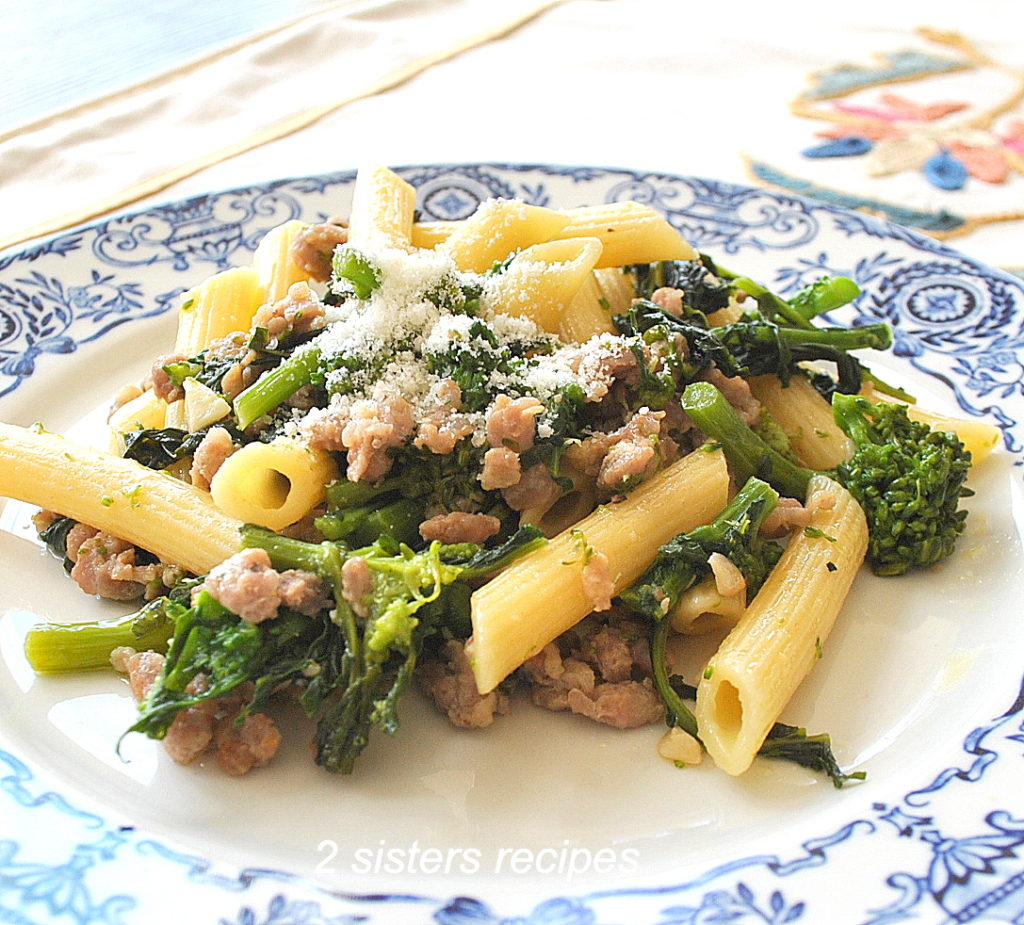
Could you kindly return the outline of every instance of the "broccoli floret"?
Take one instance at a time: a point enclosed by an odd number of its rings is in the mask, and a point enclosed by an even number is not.
[[[963,532],[966,512],[958,509],[959,499],[973,493],[964,486],[972,457],[955,434],[931,430],[927,425],[909,420],[904,406],[873,402],[861,397],[836,393],[833,398],[834,417],[839,427],[853,440],[856,449],[852,457],[831,473],[857,500],[865,512],[869,533],[868,562],[877,575],[890,576],[935,564],[953,553],[957,537]],[[766,444],[741,418],[712,384],[699,381],[686,387],[681,404],[702,431],[721,444],[738,481],[755,474],[777,488],[782,494],[803,500],[812,470],[794,464]]]
[[[868,560],[877,575],[896,575],[935,564],[950,555],[965,525],[966,511],[958,509],[960,498],[973,494],[964,486],[971,464],[971,455],[954,433],[934,431],[925,424],[911,420],[902,405],[884,403],[876,404],[862,397],[838,394],[833,397],[834,418],[841,429],[856,443],[855,455],[837,467],[837,478],[861,504],[868,521],[870,534]]]

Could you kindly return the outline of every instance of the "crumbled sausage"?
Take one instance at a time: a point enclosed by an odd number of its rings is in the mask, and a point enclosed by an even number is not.
[[[503,498],[513,510],[522,511],[530,509],[545,509],[561,496],[562,490],[554,480],[548,468],[542,463],[538,463],[522,473],[520,480],[514,485],[503,490]]]
[[[255,313],[252,320],[252,328],[265,328],[272,341],[279,342],[291,335],[303,335],[322,329],[326,324],[324,307],[317,295],[306,282],[296,282],[291,285],[286,296],[274,302],[262,305]]]
[[[606,555],[601,552],[594,552],[588,556],[581,573],[584,593],[595,612],[611,609],[611,598],[615,593],[615,584],[611,574],[610,564]]]
[[[365,560],[359,556],[353,556],[346,559],[342,567],[342,596],[350,605],[357,615],[364,617],[369,613],[365,600],[372,590],[373,586],[373,574]]]
[[[348,228],[343,224],[327,222],[311,224],[297,234],[291,246],[291,256],[294,262],[314,279],[324,283],[331,278],[333,253],[337,247],[348,242]]]
[[[248,622],[257,623],[276,617],[280,603],[280,575],[272,568],[268,553],[262,549],[245,549],[211,569],[204,582],[204,589],[226,608]]]
[[[417,671],[417,679],[424,692],[455,726],[466,728],[477,728],[489,726],[493,721],[495,715],[508,713],[508,698],[503,692],[493,691],[485,695],[480,695],[463,642],[449,639],[438,656],[424,659]]]
[[[282,738],[272,719],[261,713],[253,713],[245,717],[239,725],[234,718],[226,718],[217,723],[215,739],[217,765],[230,776],[239,776],[247,773],[254,767],[263,767],[274,757],[280,745]]]
[[[522,473],[519,453],[505,447],[495,447],[486,451],[483,458],[483,464],[480,477],[481,486],[485,490],[504,489],[515,485],[520,481]]]
[[[626,681],[617,683],[603,683],[596,686],[590,696],[579,690],[570,690],[567,696],[569,708],[572,712],[620,729],[635,728],[664,719],[664,707],[658,695],[649,682]]]
[[[392,465],[392,459],[388,452],[390,448],[399,446],[413,433],[414,421],[412,406],[405,398],[400,396],[380,401],[361,400],[354,403],[350,418],[342,430],[341,436],[343,445],[348,451],[348,466],[346,474],[349,481],[375,481],[386,475]]]
[[[761,414],[761,405],[757,398],[753,395],[747,380],[739,376],[727,377],[713,365],[706,374],[706,379],[718,388],[726,399],[736,410],[745,423],[752,425],[757,423]]]
[[[440,514],[423,521],[419,526],[419,532],[423,539],[430,541],[436,540],[446,544],[464,543],[482,543],[499,532],[501,527],[501,522],[498,518],[480,513],[451,512],[446,514]]]
[[[189,475],[191,483],[196,487],[208,491],[214,476],[222,464],[236,450],[228,430],[222,427],[212,427],[206,434],[194,453]]]
[[[142,383],[142,389],[152,388],[155,396],[169,403],[184,398],[184,390],[182,386],[174,383],[164,367],[188,359],[182,354],[171,354],[158,357],[152,365],[149,375]]]
[[[211,569],[202,587],[225,607],[247,622],[258,623],[277,617],[282,605],[310,617],[329,606],[330,602],[324,581],[310,571],[290,569],[279,572],[272,568],[268,553],[261,549],[245,549]]]
[[[487,416],[486,429],[488,441],[492,447],[506,447],[520,453],[532,447],[534,443],[536,426],[536,418],[543,410],[543,405],[534,397],[524,397],[512,400],[506,395],[498,395]]]
[[[653,292],[651,298],[652,302],[676,317],[681,317],[683,313],[685,297],[685,293],[683,290],[671,287],[660,287]]]
[[[308,616],[313,616],[331,606],[332,602],[326,585],[320,577],[313,573],[305,570],[288,569],[280,572],[279,591],[281,605]]]

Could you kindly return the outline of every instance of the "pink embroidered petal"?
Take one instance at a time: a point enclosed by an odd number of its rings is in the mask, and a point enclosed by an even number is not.
[[[842,125],[836,125],[830,126],[815,133],[817,137],[828,138],[839,138],[846,137],[851,134],[855,134],[873,141],[877,141],[884,138],[901,137],[905,134],[902,130],[889,123],[877,123],[863,122],[852,126]]]
[[[924,118],[929,121],[933,121],[942,118],[947,115],[967,109],[969,104],[961,102],[949,102],[940,102],[928,105],[923,108]]]
[[[930,104],[920,104],[896,94],[888,93],[880,95],[880,101],[900,118],[917,121],[934,121],[952,113],[968,108],[968,103],[956,101],[942,101]]]
[[[1008,178],[1010,167],[1004,152],[1000,148],[984,147],[972,147],[961,144],[952,144],[949,149],[951,154],[965,166],[971,176],[989,183],[1003,183]]]
[[[849,115],[860,116],[890,122],[904,120],[906,117],[899,113],[846,103],[841,101],[834,102],[834,108],[839,111]]]

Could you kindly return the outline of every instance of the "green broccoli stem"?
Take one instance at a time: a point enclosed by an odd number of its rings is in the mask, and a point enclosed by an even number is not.
[[[297,350],[278,366],[265,374],[236,397],[233,405],[239,428],[244,430],[260,417],[272,411],[304,386],[312,382],[317,372],[321,359],[321,351],[314,345]]]
[[[683,699],[671,684],[668,671],[667,644],[670,621],[662,618],[653,630],[650,641],[650,647],[654,685],[666,707],[668,725],[677,726],[696,738],[698,737],[698,728],[696,718]]]
[[[399,542],[415,546],[420,540],[418,529],[424,518],[423,505],[414,499],[400,499],[378,507],[371,505],[346,509],[337,514],[327,514],[316,519],[315,526],[329,540],[347,540],[352,547],[371,545],[381,534],[388,534]]]
[[[778,329],[779,336],[792,348],[804,346],[821,346],[843,351],[858,349],[886,350],[892,343],[892,329],[885,323],[846,328],[842,327],[819,327],[797,330],[783,326]]]
[[[377,482],[353,482],[343,478],[331,483],[325,490],[325,496],[329,506],[334,509],[345,510],[349,508],[366,506],[379,497],[398,492],[403,493],[411,483],[410,478],[404,474],[385,478]]]
[[[370,295],[380,284],[380,274],[376,266],[362,253],[349,247],[341,247],[335,253],[332,261],[333,273],[336,278],[348,280],[352,284],[355,296],[361,300],[366,300]]]
[[[850,278],[839,276],[829,276],[820,279],[796,293],[788,302],[804,317],[809,319],[841,307],[851,302],[861,294],[860,287]]]
[[[174,626],[173,620],[166,618],[151,619],[156,611],[144,609],[113,620],[70,624],[41,623],[31,627],[25,638],[24,651],[31,666],[37,673],[75,671],[110,667],[110,655],[115,648],[127,646],[140,650],[166,651]]]
[[[780,318],[794,327],[810,330],[813,326],[811,321],[796,308],[776,294],[762,285],[747,277],[732,277],[731,281],[735,289],[742,291],[754,298],[762,315],[773,321]]]
[[[814,473],[808,469],[795,465],[769,446],[744,422],[735,409],[715,386],[707,382],[695,382],[688,385],[682,395],[681,403],[684,410],[706,435],[721,445],[733,471],[734,480],[740,485],[755,476],[767,482],[783,495],[804,501],[808,483]]]

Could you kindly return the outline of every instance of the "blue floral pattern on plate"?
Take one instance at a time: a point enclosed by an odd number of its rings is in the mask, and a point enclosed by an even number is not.
[[[32,767],[12,749],[0,749],[0,921],[132,924],[161,921],[166,895],[174,895],[200,920],[229,925],[337,925],[388,920],[463,925],[604,925],[625,921],[669,925],[831,922],[1024,922],[1024,691],[998,716],[976,728],[963,740],[957,761],[922,775],[913,789],[873,805],[869,814],[827,825],[797,845],[781,837],[779,852],[744,855],[707,867],[691,862],[680,876],[655,887],[621,885],[519,901],[510,910],[501,895],[342,894],[285,871],[230,868],[84,808],[43,768]],[[1021,454],[1024,293],[1023,281],[986,267],[928,238],[860,214],[793,196],[708,180],[609,169],[521,165],[435,165],[400,170],[417,188],[424,219],[463,219],[485,198],[515,196],[536,204],[568,206],[635,198],[657,207],[698,247],[729,265],[733,256],[786,294],[826,273],[844,273],[859,282],[865,295],[831,320],[848,325],[888,320],[896,331],[896,352],[914,368],[948,385],[965,414],[996,419],[1010,453]],[[169,311],[188,281],[250,258],[263,232],[288,218],[321,219],[344,209],[354,174],[339,172],[212,194],[111,219],[0,257],[0,397],[53,368],[56,361],[119,327]],[[856,869],[867,886],[848,909],[830,906],[831,888]],[[136,886],[159,879],[159,890]]]

